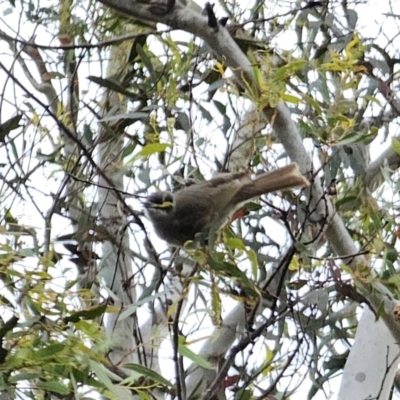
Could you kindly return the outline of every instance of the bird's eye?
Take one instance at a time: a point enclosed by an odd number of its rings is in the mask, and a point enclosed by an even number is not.
[[[167,192],[157,192],[148,196],[145,203],[144,204],[146,208],[156,208],[167,209],[171,207],[172,207],[173,201],[173,197],[171,193]]]
[[[166,193],[163,199],[163,202],[166,202],[173,203],[173,198],[172,193]]]

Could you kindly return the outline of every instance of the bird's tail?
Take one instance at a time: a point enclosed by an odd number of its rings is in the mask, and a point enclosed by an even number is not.
[[[300,173],[297,163],[292,163],[284,167],[259,175],[241,189],[237,194],[237,202],[245,201],[258,196],[268,193],[280,190],[284,190],[299,187],[305,187],[310,185],[309,181]]]

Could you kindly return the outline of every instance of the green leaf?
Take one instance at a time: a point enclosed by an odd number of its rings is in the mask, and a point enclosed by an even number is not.
[[[247,254],[251,265],[252,274],[255,281],[256,279],[257,281],[258,277],[259,268],[257,256],[256,252],[252,249],[251,249],[247,251]]]
[[[154,154],[164,152],[171,145],[164,143],[149,143],[144,146],[140,152],[135,155],[133,161],[139,158],[144,157],[148,157]]]
[[[392,275],[388,280],[388,283],[395,285],[396,289],[399,290],[400,286],[400,277],[396,274]]]
[[[263,208],[261,204],[256,202],[249,202],[245,204],[245,206],[246,210],[250,212],[257,211],[258,211]],[[254,162],[256,161],[255,159]]]
[[[13,383],[23,380],[28,380],[40,378],[43,375],[39,373],[22,373],[20,374],[14,375],[9,377],[8,380],[8,382]]]
[[[275,73],[274,80],[279,82],[284,80],[288,77],[293,75],[296,71],[301,70],[303,70],[306,65],[308,61],[304,60],[298,60],[285,65],[277,69]]]
[[[112,382],[108,376],[106,371],[104,367],[100,364],[92,360],[89,360],[89,363],[90,367],[101,383],[111,391],[112,393],[117,394],[114,387]]]
[[[336,146],[351,144],[357,142],[362,141],[363,137],[364,139],[365,133],[363,132],[352,132],[344,137],[344,138],[334,144]]]
[[[191,131],[191,123],[189,118],[187,114],[183,112],[178,112],[176,116],[176,125],[177,129],[181,129],[187,133]]]
[[[165,291],[160,291],[154,295],[148,296],[139,301],[136,302],[125,309],[119,316],[118,320],[121,321],[126,318],[135,313],[138,308],[144,304],[157,299],[161,297],[163,297],[168,293]]]
[[[357,12],[351,9],[346,9],[346,19],[348,23],[349,28],[351,31],[355,31],[356,29],[356,25],[358,20],[358,16]]]
[[[213,282],[211,289],[211,311],[210,316],[212,320],[213,324],[218,326],[221,325],[222,321],[222,304],[220,296],[218,287]]]
[[[138,45],[142,47],[144,46],[148,37],[148,35],[146,34],[141,34],[143,35],[138,35],[133,42],[128,59],[128,62],[132,65],[134,64],[135,60],[138,55],[137,47]]]
[[[65,322],[77,322],[81,320],[81,319],[86,320],[92,320],[104,314],[107,308],[107,304],[104,304],[97,306],[73,313],[69,316],[64,319]]]
[[[35,359],[42,359],[51,357],[64,350],[65,349],[65,345],[60,343],[56,343],[48,346],[39,350],[34,352],[34,355]]]
[[[34,249],[30,248],[22,248],[18,253],[18,255],[25,257],[33,257],[37,255]]]
[[[134,371],[159,383],[165,386],[169,387],[173,387],[174,385],[156,372],[146,367],[139,364],[136,364],[131,363],[127,364],[124,364],[123,368],[127,368]]]
[[[339,208],[343,210],[353,210],[356,208],[361,206],[361,199],[357,196],[348,196],[338,200],[335,204],[335,205],[339,210]]]
[[[208,122],[212,122],[214,119],[210,112],[200,104],[199,103],[199,108],[201,112],[201,114]]]
[[[7,332],[12,331],[17,324],[19,320],[19,318],[15,316],[12,316],[7,322],[3,323],[3,324],[0,329],[0,340],[2,340],[4,336],[5,336]],[[3,297],[1,295],[0,297],[0,301],[2,301]]]
[[[132,154],[132,153],[135,149],[137,146],[137,142],[131,141],[123,148],[122,158],[124,158]]]
[[[228,248],[232,249],[236,249],[241,251],[245,251],[246,249],[246,248],[243,242],[240,238],[234,237],[230,237],[225,240],[225,244]]]
[[[375,315],[376,319],[377,322],[382,316],[383,314],[384,316],[385,310],[384,303],[382,300],[382,302],[376,311]]]
[[[400,154],[400,140],[394,139],[392,142],[391,146],[394,151],[398,154]]]
[[[151,398],[148,393],[144,391],[140,390],[135,392],[139,395],[140,399],[141,400],[152,400],[152,396]]]
[[[216,100],[213,100],[213,102],[215,106],[220,113],[222,115],[226,115],[226,106],[222,103]]]
[[[180,335],[179,340],[178,351],[180,355],[189,359],[198,365],[203,368],[210,369],[214,369],[214,367],[205,359],[201,356],[196,354],[192,351],[184,344],[184,340],[186,340],[181,336]]]
[[[399,255],[398,251],[392,246],[388,246],[385,251],[385,259],[391,261],[389,262],[394,262],[398,259]]]
[[[219,79],[208,86],[207,91],[212,93],[213,92],[214,92],[225,85],[225,83],[226,83],[224,79]]]
[[[83,136],[87,144],[92,145],[94,141],[93,140],[93,132],[88,124],[84,124],[83,131]]]
[[[221,273],[232,278],[236,278],[238,283],[242,286],[243,290],[249,295],[255,297],[259,297],[259,293],[256,289],[253,283],[249,279],[235,264],[217,260],[213,257],[209,256],[207,260],[208,264],[209,264],[210,268],[216,272]]]
[[[295,96],[287,94],[283,94],[282,96],[282,100],[289,103],[295,104],[299,104],[301,103],[301,99]]]
[[[376,103],[378,106],[383,107],[382,103],[375,97],[374,96],[366,95],[364,98],[369,101]]]
[[[53,381],[41,382],[39,381],[37,384],[38,388],[43,390],[52,392],[57,393],[63,395],[68,395],[71,391],[69,388],[62,384],[57,381]]]
[[[89,76],[88,79],[93,82],[112,91],[123,94],[124,95],[128,97],[133,101],[137,100],[141,100],[141,96],[139,96],[129,91],[126,86],[124,86],[121,82],[114,78],[106,79],[99,77],[93,76]]]
[[[8,383],[7,385],[5,381],[4,377],[5,379],[4,373],[0,373],[0,389],[1,391],[5,391],[8,387]],[[9,379],[7,373],[7,380]]]
[[[108,116],[106,116],[99,121],[103,122],[118,121],[120,120],[127,119],[134,121],[142,119],[145,119],[149,117],[149,114],[145,112],[134,112],[130,113],[127,113],[119,114]]]
[[[0,125],[0,142],[5,142],[5,138],[11,131],[16,129],[19,127],[19,123],[22,117],[22,114],[13,117],[1,124]]]
[[[288,287],[292,290],[298,290],[305,286],[308,282],[308,280],[304,280],[301,279],[294,281],[287,284]]]
[[[305,94],[302,94],[303,98],[310,104],[319,115],[321,115],[322,111],[320,104],[312,98],[312,97]]]
[[[325,370],[330,369],[328,370],[338,371],[344,368],[346,362],[349,354],[348,350],[341,354],[335,354],[331,356],[328,360],[323,363],[323,367]]]
[[[252,391],[245,389],[240,389],[237,393],[235,397],[236,400],[249,400],[253,398],[254,397]]]
[[[143,47],[138,43],[136,47],[137,52],[139,55],[143,63],[149,72],[151,76],[152,81],[155,82],[157,81],[157,77],[154,70],[153,66],[150,59],[147,55],[143,49]]]

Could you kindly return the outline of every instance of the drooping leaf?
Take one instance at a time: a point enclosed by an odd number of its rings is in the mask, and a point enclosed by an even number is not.
[[[15,116],[0,124],[0,142],[5,142],[5,139],[8,134],[13,130],[17,129],[19,127],[19,123],[23,115],[21,114],[20,114]]]
[[[68,387],[57,381],[38,381],[37,384],[38,388],[41,389],[62,395],[66,396],[67,395],[72,391]]]
[[[192,351],[185,345],[185,341],[183,337],[180,337],[179,340],[178,351],[180,355],[189,359],[198,365],[203,368],[210,369],[214,369],[214,368],[211,363],[210,363],[205,359],[201,356],[197,354]]]
[[[97,306],[83,310],[72,313],[70,316],[65,317],[65,322],[76,322],[82,319],[85,320],[92,320],[104,314],[107,308],[107,304],[104,304]]]
[[[129,363],[128,364],[124,364],[124,368],[130,369],[144,376],[145,377],[152,379],[152,380],[161,384],[168,387],[173,387],[174,385],[169,381],[151,369],[139,364],[135,364]]]

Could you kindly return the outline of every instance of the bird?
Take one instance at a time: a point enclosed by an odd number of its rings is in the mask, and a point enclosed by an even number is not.
[[[172,193],[168,191],[160,191],[150,194],[143,203],[146,213],[152,224],[157,235],[169,244],[178,247],[184,247],[187,242],[199,241],[204,244],[209,238],[215,238],[215,233],[225,225],[235,213],[239,210],[250,200],[265,194],[276,191],[309,186],[309,182],[300,172],[297,163],[291,163],[286,166],[258,175],[253,178],[249,172],[243,172],[222,174],[209,180],[198,182]]]

